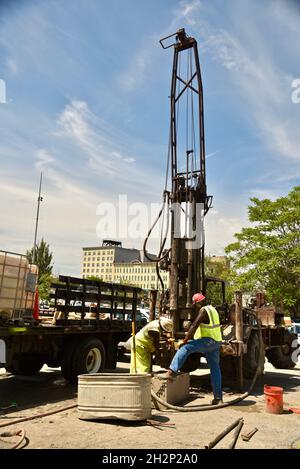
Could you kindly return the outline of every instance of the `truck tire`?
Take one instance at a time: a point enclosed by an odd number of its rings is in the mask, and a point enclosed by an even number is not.
[[[85,339],[78,343],[76,342],[71,342],[66,346],[63,354],[61,370],[65,379],[76,384],[78,375],[82,374],[97,373],[103,370],[105,362],[105,349],[103,343],[97,338],[94,337]]]
[[[266,351],[266,356],[268,360],[275,368],[282,369],[291,369],[295,367],[297,363],[296,362],[298,358],[299,354],[299,343],[297,342],[293,343],[294,340],[297,341],[297,336],[294,334],[289,333],[291,332],[286,332],[284,336],[284,345],[282,346],[272,348]]]
[[[265,351],[264,346],[260,346],[258,331],[254,330],[251,333],[247,343],[247,353],[243,357],[243,374],[246,379],[252,379],[256,372],[258,365],[259,367],[258,376],[262,374],[264,370],[265,356]]]
[[[105,349],[103,343],[99,339],[95,338],[88,338],[79,343],[78,348],[77,346],[74,353],[73,364],[73,369],[76,375],[76,377],[81,374],[97,373],[103,370],[105,362]]]
[[[18,360],[14,360],[10,366],[6,367],[6,371],[16,375],[31,376],[36,375],[40,371],[44,364],[44,362],[42,358],[38,356],[21,356]]]

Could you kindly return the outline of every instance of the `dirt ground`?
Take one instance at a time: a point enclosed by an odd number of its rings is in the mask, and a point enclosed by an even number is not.
[[[257,427],[258,431],[248,443],[239,438],[236,448],[288,448],[300,446],[300,414],[291,413],[287,410],[291,407],[300,406],[300,363],[294,370],[276,370],[266,361],[265,373],[257,382],[254,390],[250,396],[237,405],[222,409],[204,412],[183,413],[170,411],[165,412],[153,410],[152,419],[161,425],[153,426],[148,423],[134,423],[118,421],[83,421],[78,418],[76,408],[57,414],[10,426],[0,431],[25,428],[28,439],[27,448],[95,448],[111,449],[116,448],[128,448],[201,449],[236,419],[243,417],[245,422],[242,432],[247,432]],[[59,369],[52,369],[45,366],[36,377],[17,377],[6,373],[4,369],[0,369],[0,407],[5,407],[14,402],[18,405],[7,410],[0,410],[0,425],[15,419],[31,416],[68,405],[77,403],[77,387],[64,382]],[[201,369],[191,375],[192,400],[186,405],[197,405],[209,403],[212,397],[209,386],[209,375],[205,362]],[[274,415],[265,413],[263,388],[264,384],[283,386],[284,390],[284,414]],[[224,382],[224,401],[237,397]],[[129,366],[128,362],[118,362],[117,372],[126,372]],[[230,434],[218,444],[217,448],[225,448],[231,440]],[[173,424],[168,426],[162,424]]]

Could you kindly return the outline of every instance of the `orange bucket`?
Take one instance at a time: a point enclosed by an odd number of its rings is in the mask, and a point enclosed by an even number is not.
[[[279,414],[283,413],[283,388],[281,387],[272,386],[264,385],[264,390],[266,406],[266,410],[268,413]]]

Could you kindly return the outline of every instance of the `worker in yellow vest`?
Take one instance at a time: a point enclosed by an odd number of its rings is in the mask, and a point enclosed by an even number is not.
[[[171,319],[162,316],[160,319],[151,321],[138,332],[135,337],[135,358],[134,355],[133,344],[131,348],[131,354],[130,373],[151,373],[151,356],[158,348],[161,335],[163,332],[168,333],[172,332],[173,323]],[[136,363],[136,369],[134,368]]]
[[[196,293],[192,298],[194,307],[198,309],[198,314],[195,320],[187,332],[181,348],[176,353],[170,365],[167,375],[168,379],[173,379],[181,368],[190,354],[195,353],[202,353],[205,357],[211,373],[211,381],[214,397],[212,404],[215,405],[222,403],[222,383],[220,365],[220,349],[222,342],[221,328],[219,316],[217,311],[213,306],[209,305],[202,307],[201,303],[206,297],[200,293]]]

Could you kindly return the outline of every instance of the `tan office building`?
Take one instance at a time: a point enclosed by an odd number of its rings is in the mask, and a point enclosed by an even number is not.
[[[138,286],[144,289],[160,289],[160,285],[157,278],[155,264],[154,262],[142,262],[138,260],[133,261],[128,263],[115,263],[115,274],[114,281],[117,283],[123,283]],[[164,285],[165,290],[168,286],[168,271],[160,271],[160,272]]]
[[[155,289],[160,287],[160,282],[158,284],[155,266],[155,262],[149,262],[141,251],[134,249],[123,248],[121,243],[104,239],[102,246],[98,247],[83,247],[82,269],[81,272],[82,278],[87,278],[93,276],[99,277],[104,281],[134,285],[144,289]],[[165,289],[168,285],[168,272],[161,270],[161,276],[163,280]],[[155,256],[148,254],[151,258],[155,259]]]
[[[82,267],[81,272],[82,278],[87,278],[93,276],[100,277],[103,281],[114,282],[114,262],[127,262],[139,258],[139,250],[133,249],[123,248],[121,243],[108,240],[104,240],[102,246],[94,247],[84,247],[83,250]]]

